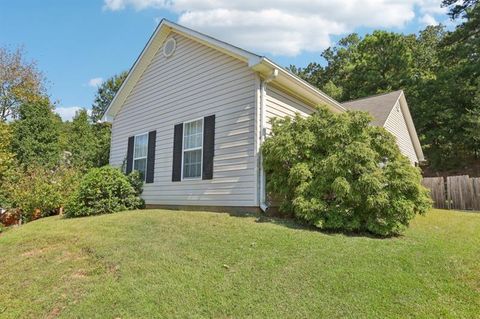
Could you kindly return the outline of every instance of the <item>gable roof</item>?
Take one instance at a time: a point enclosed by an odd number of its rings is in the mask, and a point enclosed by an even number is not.
[[[342,103],[345,108],[352,110],[365,111],[372,115],[373,119],[372,124],[378,126],[383,126],[385,123],[392,109],[393,108],[403,92],[402,90],[401,90],[391,92],[367,97],[349,101]]]
[[[419,162],[423,162],[425,159],[421,146],[409,109],[403,90],[399,90],[391,92],[368,97],[363,98],[342,103],[343,106],[350,110],[354,110],[365,111],[371,114],[374,118],[371,124],[378,126],[383,127],[388,119],[398,101],[405,120],[409,135],[413,145]]]
[[[333,111],[338,112],[346,111],[340,103],[335,100],[289,71],[263,56],[256,54],[219,40],[199,32],[185,27],[170,21],[166,19],[162,19],[139,56],[129,71],[127,77],[104,113],[102,119],[105,121],[111,121],[121,108],[130,93],[170,33],[174,32],[191,39],[218,50],[228,55],[248,63],[249,67],[263,78],[267,78],[273,74],[275,74],[273,81],[277,84],[302,98],[307,100],[314,104],[327,104]]]

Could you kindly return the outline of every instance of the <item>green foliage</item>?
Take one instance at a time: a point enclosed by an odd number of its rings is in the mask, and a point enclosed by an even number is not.
[[[63,149],[70,153],[69,159],[74,166],[83,170],[87,170],[93,167],[100,167],[108,164],[110,145],[110,131],[111,125],[108,123],[91,123],[90,119],[85,109],[78,111],[72,121],[65,123],[64,136],[65,134]]]
[[[53,167],[59,162],[60,156],[60,146],[59,141],[61,121],[58,116],[53,113],[53,108],[48,99],[46,98],[36,102],[20,105],[18,112],[18,120],[12,123],[13,133],[11,148],[16,153],[16,157],[20,163],[26,166],[31,165],[41,165],[49,167]]]
[[[143,179],[139,171],[133,170],[129,175],[128,173],[127,178],[130,184],[134,188],[135,192],[135,195],[140,196],[143,191]]]
[[[95,137],[96,146],[95,160],[94,162],[96,167],[101,167],[109,164],[110,151],[111,133],[111,123],[106,122],[102,123],[93,123],[93,129]]]
[[[10,50],[4,47],[0,47],[0,123],[9,119],[16,119],[18,115],[18,109],[22,103],[34,103],[42,99],[45,93],[44,77],[37,67],[35,61],[25,61],[25,51],[21,47],[14,50]]]
[[[343,38],[333,47],[327,49],[321,54],[328,64],[311,63],[305,68],[289,67],[293,72],[341,101],[353,99],[400,89],[405,91],[416,127],[429,164],[434,169],[459,168],[469,161],[480,158],[480,147],[478,135],[478,126],[480,110],[479,97],[480,55],[471,53],[480,51],[480,7],[477,1],[466,0],[462,1],[445,0],[442,5],[450,7],[451,18],[463,17],[464,21],[452,32],[446,32],[444,26],[428,26],[417,35],[406,35],[392,32],[376,31],[361,38],[356,34],[351,34]]]
[[[13,173],[5,180],[2,186],[7,192],[5,208],[19,211],[21,219],[26,222],[42,217],[58,214],[60,210],[64,205],[68,198],[76,187],[78,183],[78,172],[73,169],[66,166],[60,166],[53,169],[49,169],[39,165],[36,166],[32,165],[25,169],[21,167],[17,167]]]
[[[281,200],[281,212],[292,213],[297,217],[322,229],[330,229],[348,231],[366,231],[379,235],[386,236],[401,233],[408,225],[410,220],[417,214],[424,214],[431,205],[427,190],[420,185],[421,177],[419,170],[411,165],[407,158],[401,154],[393,136],[382,128],[369,126],[371,118],[367,114],[359,112],[349,112],[338,115],[334,114],[325,107],[321,107],[318,112],[305,119],[298,115],[295,119],[277,120],[273,122],[272,137],[268,138],[262,147],[264,158],[264,165],[267,175],[267,190]]]
[[[144,205],[143,201],[138,195],[139,187],[136,181],[133,186],[130,182],[136,179],[133,177],[129,178],[122,173],[118,169],[108,166],[91,169],[82,179],[78,188],[71,197],[66,207],[65,212],[65,217],[78,217],[112,213],[132,209],[140,208]]]
[[[100,85],[96,94],[94,102],[92,106],[92,111],[91,118],[94,123],[101,119],[102,116],[117,92],[120,88],[127,76],[128,72],[125,71],[121,73],[110,78],[104,82]]]
[[[4,122],[0,122],[0,137],[1,135],[0,144],[0,182],[3,176],[12,164],[14,156],[11,150],[11,142],[12,138],[11,129],[10,125]]]
[[[480,120],[480,56],[473,53],[480,52],[480,39],[478,35],[480,31],[480,7],[477,1],[462,1],[451,7],[451,15],[455,17],[462,16],[465,20],[452,32],[446,33],[438,43],[437,55],[439,60],[443,62],[438,64],[435,70],[436,76],[419,87],[419,96],[414,113],[427,146],[427,154],[433,166],[443,168],[458,168],[473,160],[480,158],[480,146],[478,132],[478,124]]]
[[[449,7],[449,13],[448,13],[452,19],[455,19],[460,17],[465,18],[467,14],[467,12],[475,6],[478,5],[478,0],[444,0],[442,2],[442,7]]]

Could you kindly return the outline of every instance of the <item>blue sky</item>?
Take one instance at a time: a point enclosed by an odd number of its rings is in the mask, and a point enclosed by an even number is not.
[[[285,66],[292,64],[303,66],[312,61],[320,61],[320,52],[347,33],[354,32],[364,34],[375,29],[381,29],[407,33],[417,32],[428,24],[448,23],[444,10],[440,8],[440,0],[370,0],[366,1],[344,0],[339,8],[335,1],[319,0],[266,0],[262,1],[252,0],[233,1],[223,0],[91,0],[87,1],[73,0],[68,1],[54,0],[35,1],[35,0],[0,1],[0,45],[12,48],[23,45],[29,59],[34,59],[49,81],[48,88],[52,100],[58,101],[57,110],[67,119],[80,107],[90,108],[98,84],[103,79],[130,68],[161,18],[166,18],[214,36],[271,58]]]

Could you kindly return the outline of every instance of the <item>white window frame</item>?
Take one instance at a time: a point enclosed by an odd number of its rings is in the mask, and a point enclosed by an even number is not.
[[[200,180],[202,179],[203,171],[203,152],[204,140],[203,142],[204,136],[204,119],[202,116],[201,118],[197,118],[192,120],[186,121],[182,123],[183,127],[182,128],[182,156],[181,175],[181,179],[184,180]],[[184,165],[185,151],[194,151],[196,150],[201,150],[201,154],[200,158],[201,158],[200,172],[200,176],[196,177],[184,177]],[[202,125],[201,134],[201,147],[198,147],[185,149],[185,124],[187,124],[198,121],[201,120]]]
[[[143,178],[143,182],[145,182],[148,168],[148,151],[149,137],[149,133],[147,132],[139,134],[138,134],[134,136],[134,142],[133,149],[134,147],[133,154],[132,167],[132,171],[135,171],[135,161],[138,160],[145,159],[145,172]],[[135,147],[137,139],[137,137],[143,136],[146,135],[147,139],[147,151],[145,156],[139,157],[135,157]]]

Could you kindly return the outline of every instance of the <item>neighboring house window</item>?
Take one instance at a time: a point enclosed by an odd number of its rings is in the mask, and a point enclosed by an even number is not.
[[[200,119],[184,123],[183,132],[183,170],[183,179],[196,178],[200,178],[202,175],[202,165],[203,143],[203,119]]]
[[[133,170],[137,170],[140,173],[142,180],[145,180],[147,165],[148,143],[148,133],[143,134],[135,136],[134,146],[133,159]]]

